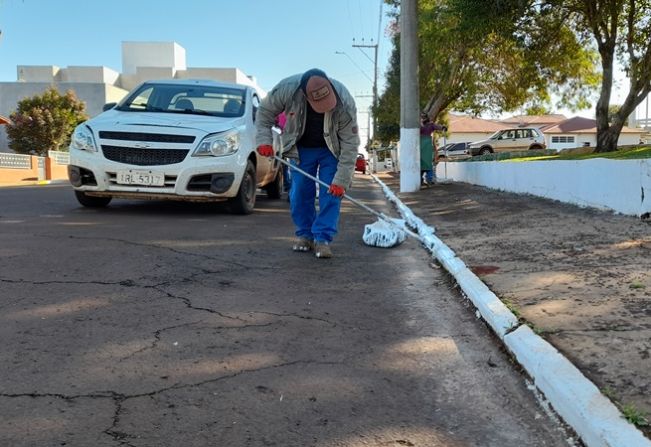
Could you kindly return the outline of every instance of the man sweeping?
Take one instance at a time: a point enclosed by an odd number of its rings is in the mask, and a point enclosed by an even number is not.
[[[360,142],[356,117],[356,107],[352,96],[343,84],[327,76],[322,70],[313,69],[281,80],[262,101],[256,116],[256,131],[257,151],[261,156],[274,157],[271,129],[280,113],[285,112],[286,122],[283,132],[283,156],[289,158],[303,170],[331,186],[327,189],[320,186],[318,212],[315,207],[316,189],[315,182],[297,172],[293,173],[290,201],[291,216],[296,228],[296,240],[293,245],[293,251],[308,252],[313,250],[317,258],[329,258],[333,256],[330,245],[336,235],[340,212],[341,198],[352,183],[355,163]]]

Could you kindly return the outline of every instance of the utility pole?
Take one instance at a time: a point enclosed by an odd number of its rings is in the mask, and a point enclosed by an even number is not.
[[[420,174],[420,140],[419,107],[418,61],[417,14],[417,0],[402,0],[400,4],[400,67],[401,71],[400,88],[400,99],[401,121],[399,152],[400,180],[400,192],[414,192],[419,190],[421,181]]]
[[[370,121],[371,119],[372,109],[370,106],[368,112],[360,111],[357,113],[366,113],[368,114],[367,119],[367,152],[370,152],[371,142],[371,133],[370,135],[371,129]],[[371,98],[375,99],[375,95],[355,95],[356,98]]]
[[[370,60],[370,59],[367,55],[361,48],[374,48],[374,59],[370,61],[373,62],[374,66],[373,93],[373,110],[376,110],[378,98],[377,89],[378,67],[378,42],[373,44],[373,39],[371,39],[371,44],[365,44],[363,38],[361,44],[356,44],[354,38],[352,47],[359,48],[366,57]],[[375,138],[377,129],[376,120],[375,118],[373,121],[373,137]]]

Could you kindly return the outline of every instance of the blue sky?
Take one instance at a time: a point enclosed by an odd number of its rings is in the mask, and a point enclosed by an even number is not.
[[[258,0],[186,0],[181,2],[165,0],[0,0],[0,82],[16,81],[16,65],[98,66],[103,65],[121,72],[121,41],[174,41],[186,49],[187,67],[238,67],[247,74],[255,76],[262,88],[269,90],[283,77],[317,67],[344,83],[354,95],[370,95],[372,91],[373,63],[358,49],[351,46],[354,38],[356,42],[375,43],[380,35],[378,59],[378,85],[381,93],[384,73],[391,48],[385,29],[390,19],[386,16],[387,6],[383,5],[383,19],[378,29],[381,0],[286,0],[282,1]],[[371,102],[369,98],[356,98],[359,110],[366,110]],[[373,52],[370,48],[366,54],[373,60]],[[337,51],[347,53],[338,56]]]
[[[358,43],[376,42],[379,34],[378,85],[381,94],[391,45],[385,30],[390,19],[386,15],[389,8],[384,4],[382,20],[379,24],[381,0],[283,0],[186,0],[182,2],[165,0],[0,0],[0,81],[16,81],[16,65],[98,66],[103,65],[121,72],[121,41],[174,41],[185,47],[188,67],[236,67],[257,78],[259,85],[268,90],[283,77],[317,67],[346,84],[353,95],[370,95],[372,91],[373,53],[370,48],[364,55],[358,48],[352,48],[353,39]],[[367,110],[372,100],[357,97],[359,111]],[[615,89],[614,102],[621,96],[622,80]],[[593,110],[576,112],[584,116],[593,116]],[[360,128],[365,127],[365,115],[360,115]],[[571,116],[572,112],[560,110]]]

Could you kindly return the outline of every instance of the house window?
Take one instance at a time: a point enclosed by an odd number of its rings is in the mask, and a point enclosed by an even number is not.
[[[551,138],[551,142],[554,143],[575,143],[575,137],[573,136],[552,136]]]

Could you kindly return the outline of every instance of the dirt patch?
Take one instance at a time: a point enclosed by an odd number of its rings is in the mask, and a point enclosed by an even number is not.
[[[505,193],[466,184],[440,184],[413,194],[400,194],[401,199],[422,219],[436,228],[438,237],[451,247],[497,295],[511,306],[544,337],[571,360],[583,373],[620,406],[625,405],[651,415],[651,302],[651,225],[647,221],[593,209],[581,208],[531,196]],[[385,174],[382,178],[394,191],[400,190],[398,180]],[[647,436],[651,435],[650,427],[640,427]]]

